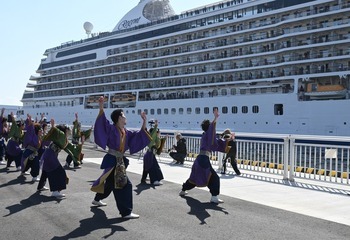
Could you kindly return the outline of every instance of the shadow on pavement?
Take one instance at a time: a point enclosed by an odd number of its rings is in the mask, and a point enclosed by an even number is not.
[[[142,191],[147,190],[152,188],[156,188],[154,186],[146,183],[138,183],[140,184],[136,185],[136,189],[134,190],[136,193],[136,195],[140,195]]]
[[[220,211],[224,213],[225,215],[229,214],[225,209],[221,207],[217,204],[211,203],[209,202],[203,203],[198,200],[188,196],[184,196],[181,198],[184,198],[191,209],[190,210],[188,213],[189,215],[193,215],[197,217],[200,221],[200,225],[202,225],[207,224],[205,220],[206,219],[211,216],[207,210],[211,210]]]
[[[106,239],[114,235],[115,232],[122,231],[127,231],[124,227],[112,225],[114,224],[123,222],[128,220],[121,218],[117,218],[107,219],[107,217],[104,211],[97,207],[91,207],[90,210],[93,214],[94,215],[90,218],[84,219],[80,221],[80,226],[71,232],[66,235],[61,237],[57,236],[53,237],[52,240],[66,239],[70,239],[87,236],[92,232],[95,230],[102,229],[110,229],[111,231],[110,233],[102,237],[102,238]]]
[[[40,195],[40,192],[36,192],[30,196],[26,199],[21,200],[20,203],[16,204],[7,207],[5,208],[9,210],[9,213],[8,214],[3,217],[6,217],[12,215],[26,209],[45,202],[54,201],[59,202],[65,199],[58,199],[50,196]]]

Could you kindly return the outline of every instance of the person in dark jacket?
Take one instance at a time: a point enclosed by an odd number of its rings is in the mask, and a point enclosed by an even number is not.
[[[177,145],[173,145],[172,151],[168,154],[174,159],[175,163],[176,164],[183,164],[187,154],[186,140],[184,139],[180,133],[176,134]]]
[[[230,139],[228,143],[228,145],[225,150],[226,154],[222,162],[223,163],[222,168],[221,174],[226,174],[227,162],[228,161],[230,161],[231,165],[235,172],[238,176],[242,174],[241,173],[239,169],[238,169],[236,157],[237,153],[237,146],[234,133],[231,133],[230,129],[226,129],[221,135],[222,138],[226,139]]]

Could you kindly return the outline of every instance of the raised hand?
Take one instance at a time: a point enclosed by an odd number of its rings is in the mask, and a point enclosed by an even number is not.
[[[100,96],[99,101],[99,106],[100,110],[103,110],[104,100],[104,96]]]
[[[146,124],[147,116],[145,112],[142,112],[141,115],[141,117],[143,121],[142,129],[146,129]]]
[[[51,126],[52,127],[56,126],[55,125],[55,123],[54,119],[52,119],[50,120]]]
[[[214,116],[214,123],[216,121],[219,116],[219,113],[217,108],[214,108],[214,112],[213,110]]]

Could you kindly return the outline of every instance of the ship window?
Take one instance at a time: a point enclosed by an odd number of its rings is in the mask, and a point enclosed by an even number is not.
[[[231,91],[231,95],[236,95],[236,88],[232,88]]]
[[[161,109],[157,109],[157,114],[160,115],[161,115]]]
[[[144,109],[144,111],[147,115],[148,113],[148,109]]]
[[[222,112],[223,114],[227,114],[228,112],[228,108],[226,107],[222,107]]]
[[[274,107],[274,114],[277,115],[283,115],[283,104],[275,104]]]
[[[174,108],[171,109],[171,114],[174,114],[172,115],[176,114],[176,109]]]
[[[242,113],[246,113],[244,114],[248,113],[248,107],[246,106],[242,106]]]
[[[195,107],[195,112],[196,114],[200,114],[200,112],[201,112],[199,107],[197,107],[196,109]]]
[[[191,114],[192,113],[192,109],[191,108],[187,108],[187,114]]]
[[[184,111],[184,109],[183,108],[179,108],[179,114],[183,115]]]
[[[138,115],[141,115],[141,109],[138,109]]]
[[[252,107],[252,112],[254,113],[258,113],[259,111],[259,106],[255,105]]]
[[[155,114],[155,110],[153,109],[151,109],[150,112],[151,115],[154,115]]]
[[[231,109],[233,114],[237,114],[238,112],[238,107],[237,106],[233,106],[232,109]]]
[[[167,114],[165,115],[169,114],[169,111],[166,107],[164,110],[164,114]]]
[[[205,107],[204,109],[204,113],[207,114],[209,114],[209,107]]]

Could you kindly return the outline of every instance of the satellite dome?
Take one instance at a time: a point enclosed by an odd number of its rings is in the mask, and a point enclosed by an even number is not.
[[[91,32],[93,28],[93,24],[89,22],[85,22],[83,26],[86,32],[86,34],[91,34]]]
[[[131,28],[136,27],[143,24],[147,24],[158,20],[165,19],[174,15],[176,15],[168,0],[141,0],[138,5],[128,12],[118,23],[113,30],[114,31],[122,30]]]

